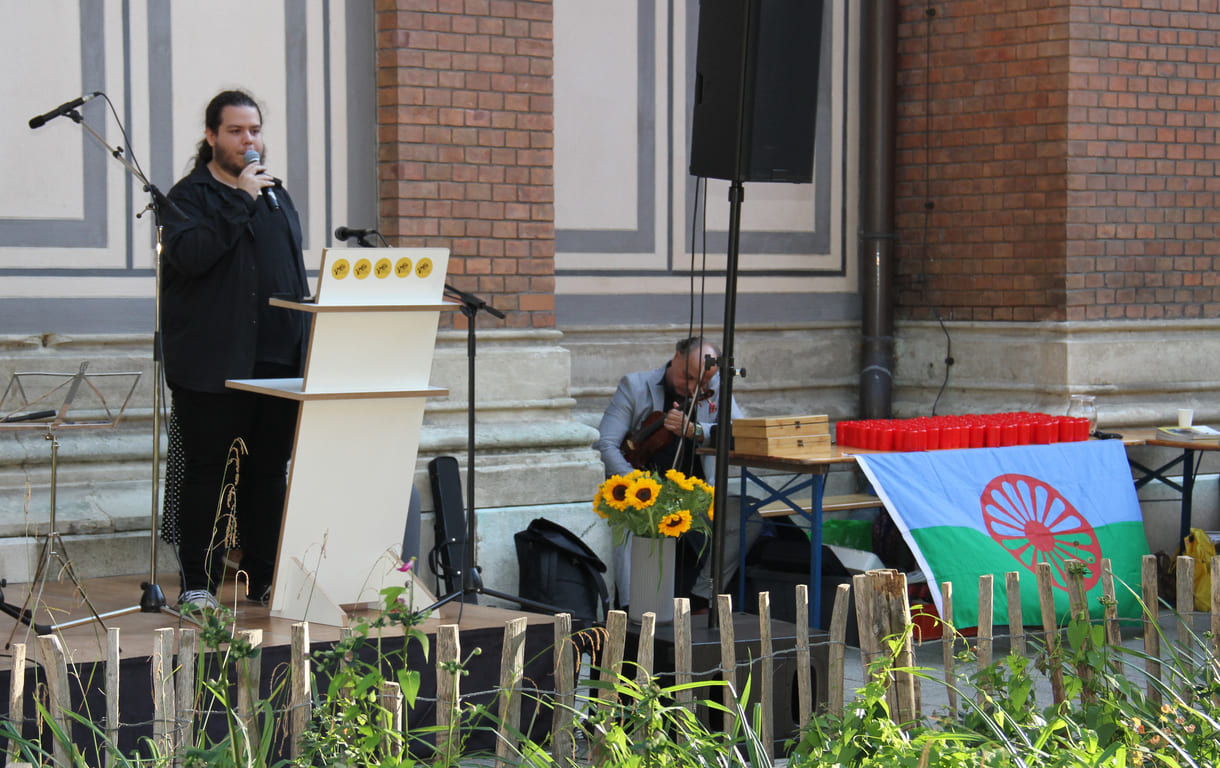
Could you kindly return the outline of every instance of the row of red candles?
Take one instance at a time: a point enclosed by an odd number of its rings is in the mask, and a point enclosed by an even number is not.
[[[905,419],[842,421],[836,424],[836,443],[841,446],[872,450],[914,451],[944,449],[995,447],[1081,441],[1089,439],[1089,419],[1024,412],[1007,413],[972,415],[953,415]]]

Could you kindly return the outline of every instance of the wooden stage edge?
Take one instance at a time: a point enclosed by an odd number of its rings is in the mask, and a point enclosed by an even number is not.
[[[142,596],[141,584],[148,580],[146,574],[82,580],[82,588],[99,614],[125,611],[103,620],[104,624],[92,619],[81,624],[56,630],[70,664],[98,662],[105,659],[107,628],[119,629],[120,658],[143,658],[152,656],[155,631],[164,628],[192,627],[196,625],[169,612],[142,613],[138,605]],[[525,616],[530,624],[553,623],[553,616],[488,606],[465,604],[455,600],[438,609],[419,629],[432,636],[442,624],[457,624],[461,631],[501,627],[510,619]],[[269,608],[248,603],[235,596],[235,583],[226,581],[220,595],[221,601],[234,614],[235,630],[262,629],[264,647],[290,645],[293,620],[272,618]],[[69,578],[58,581],[47,581],[34,618],[41,624],[65,623],[91,616],[88,606]],[[7,643],[15,624],[18,628],[11,642],[26,644],[29,657],[33,660],[37,654],[36,634],[32,629],[5,614],[0,614],[0,643]],[[341,628],[311,622],[309,629],[311,643],[339,640]],[[30,585],[9,583],[3,589],[5,603],[21,608]],[[176,575],[171,582],[159,582],[171,609],[179,593]],[[11,668],[11,647],[0,648],[0,672]],[[362,618],[376,616],[372,610],[352,614],[352,625]],[[397,627],[380,630],[386,637],[402,635]]]

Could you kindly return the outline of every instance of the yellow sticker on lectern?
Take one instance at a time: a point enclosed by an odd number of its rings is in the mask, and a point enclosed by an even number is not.
[[[362,280],[368,277],[371,273],[372,269],[372,265],[369,259],[363,258],[356,262],[353,269],[353,273],[356,278]]]
[[[411,274],[412,268],[412,264],[410,258],[404,257],[398,260],[394,266],[395,275],[400,278],[406,278]]]
[[[387,277],[391,274],[392,268],[391,261],[387,258],[380,258],[374,266],[374,274],[379,279],[383,279]]]
[[[332,278],[340,280],[346,277],[350,271],[350,267],[349,263],[346,259],[340,258],[333,263],[331,269]]]
[[[433,266],[432,260],[427,257],[422,257],[416,265],[415,270],[416,275],[421,278],[425,278],[429,276],[432,270]]]

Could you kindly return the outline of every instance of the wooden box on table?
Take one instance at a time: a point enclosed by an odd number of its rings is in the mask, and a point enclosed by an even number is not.
[[[829,456],[831,451],[831,439],[828,428],[828,417],[824,415],[799,415],[778,417],[735,419],[732,426],[735,452],[752,455],[792,458],[816,458]]]

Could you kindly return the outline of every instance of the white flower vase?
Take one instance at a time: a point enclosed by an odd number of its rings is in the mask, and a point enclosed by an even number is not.
[[[676,546],[677,539],[672,537],[648,538],[632,536],[630,551],[630,576],[628,617],[633,621],[640,622],[644,613],[653,611],[657,625],[672,623],[675,574]]]

